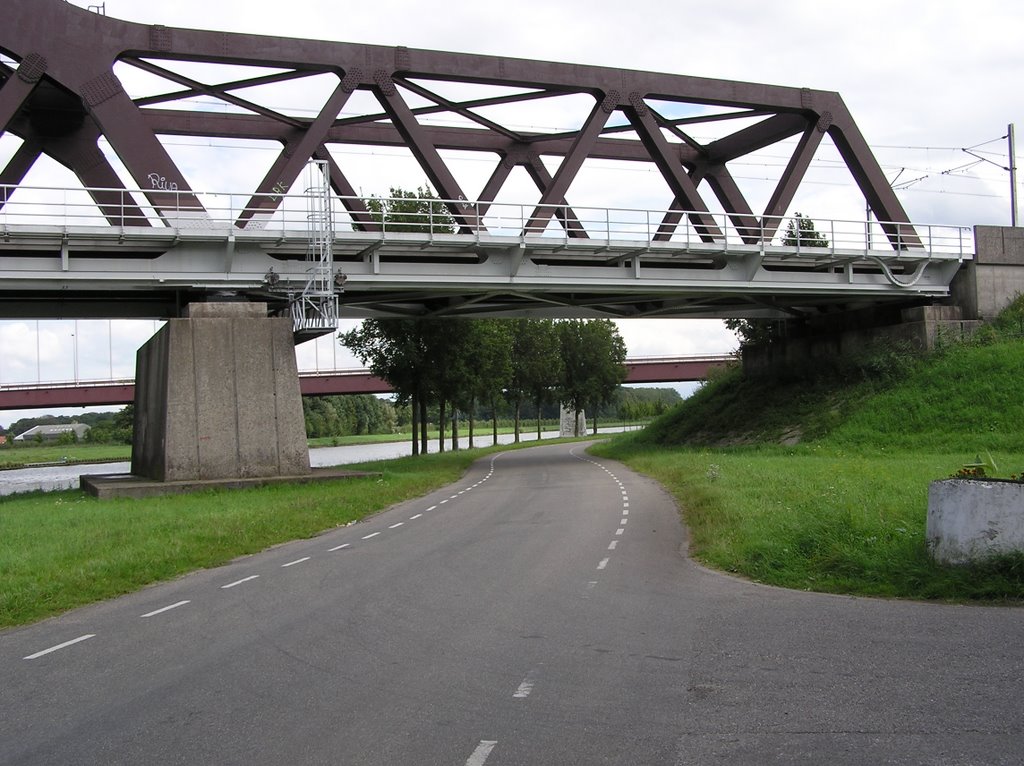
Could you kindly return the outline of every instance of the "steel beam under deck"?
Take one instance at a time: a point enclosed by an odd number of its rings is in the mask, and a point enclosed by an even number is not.
[[[746,243],[738,237],[726,242],[637,240],[487,234],[445,234],[349,231],[337,233],[334,258],[343,289],[340,298],[344,316],[436,316],[727,317],[782,317],[871,303],[911,304],[946,298],[950,281],[964,260],[972,258],[963,241],[948,251],[868,249],[854,247],[802,248]],[[306,284],[306,231],[215,228],[17,226],[8,226],[0,238],[0,317],[174,317],[186,303],[227,295],[266,301],[279,309]]]

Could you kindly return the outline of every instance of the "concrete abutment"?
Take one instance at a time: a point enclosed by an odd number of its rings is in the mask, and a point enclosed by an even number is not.
[[[992,320],[1018,296],[1024,293],[1024,228],[976,226],[974,259],[965,262],[951,283],[949,300],[931,305],[901,306],[884,305],[819,315],[800,320],[785,320],[784,336],[769,344],[744,347],[742,352],[744,371],[750,374],[792,375],[803,369],[816,368],[826,359],[844,359],[885,346],[923,350],[933,349],[940,340],[958,340],[970,335],[987,321]]]

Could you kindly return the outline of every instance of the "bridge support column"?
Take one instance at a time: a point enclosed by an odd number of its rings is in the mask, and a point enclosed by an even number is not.
[[[138,351],[135,396],[135,421],[132,458],[132,474],[161,481],[186,481],[305,475],[311,473],[290,320],[267,317],[265,303],[210,303],[189,305],[187,319],[173,319]]]

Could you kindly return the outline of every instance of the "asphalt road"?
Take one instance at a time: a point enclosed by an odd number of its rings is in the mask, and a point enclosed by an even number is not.
[[[946,606],[805,594],[755,585],[704,570],[685,558],[685,533],[672,502],[655,484],[617,464],[588,457],[578,445],[547,445],[482,460],[458,485],[312,540],[300,541],[29,627],[0,633],[0,764],[309,764],[451,766],[642,764],[1015,764],[1024,763],[1024,610]]]

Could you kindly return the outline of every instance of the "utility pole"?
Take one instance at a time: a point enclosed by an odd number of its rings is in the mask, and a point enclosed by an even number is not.
[[[1009,163],[1010,182],[1011,226],[1016,227],[1018,218],[1017,192],[1016,179],[1016,159],[1014,129],[1014,123],[1008,124],[1008,141]]]

